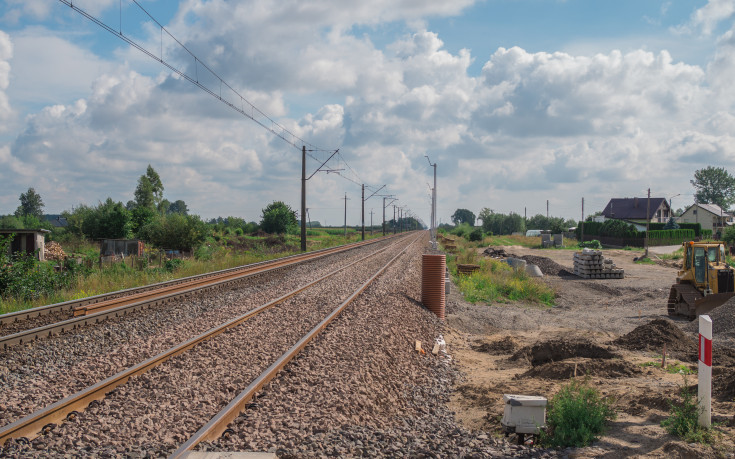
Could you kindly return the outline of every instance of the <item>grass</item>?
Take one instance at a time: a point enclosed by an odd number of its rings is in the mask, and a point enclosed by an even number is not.
[[[678,362],[672,362],[666,366],[666,371],[671,374],[680,374],[687,375],[696,374],[698,370],[693,369],[686,365]],[[650,367],[661,368],[661,361],[651,361],[640,364],[643,367]]]
[[[83,276],[78,276],[73,287],[30,300],[24,300],[13,298],[0,298],[0,314],[23,310],[42,305],[57,303],[170,280],[202,274],[300,253],[300,236],[287,235],[283,247],[272,247],[258,246],[246,252],[232,249],[224,245],[226,241],[236,237],[219,234],[219,243],[211,237],[200,252],[206,255],[200,259],[193,258],[184,260],[175,270],[168,271],[162,267],[151,267],[141,270],[136,270],[127,265],[117,263],[100,269],[95,262],[90,274]],[[333,229],[315,229],[310,230],[318,235],[307,237],[307,251],[313,251],[353,242],[360,240],[360,234],[349,230],[347,240],[342,234],[336,235]],[[89,244],[78,244],[73,247],[64,247],[65,251],[78,253],[85,259],[98,260],[99,249]],[[383,234],[376,231],[372,238],[380,237]],[[366,229],[366,240],[372,237]],[[239,236],[248,239],[259,239],[246,236]]]
[[[670,416],[660,423],[669,433],[678,437],[689,443],[714,444],[717,438],[717,434],[714,428],[707,428],[700,426],[698,421],[699,413],[699,407],[697,401],[697,397],[691,386],[689,386],[685,374],[684,379],[684,384],[681,390],[681,403],[676,403],[670,402]]]
[[[635,261],[635,263],[640,264],[647,264],[654,265],[656,264],[655,261],[647,257],[642,257]]]
[[[573,379],[566,385],[562,386],[558,393],[549,400],[547,412],[547,429],[541,433],[541,441],[544,445],[554,447],[582,447],[590,444],[604,433],[606,424],[609,420],[615,419],[616,415],[612,407],[612,400],[601,397],[600,392],[589,384],[589,377],[583,380]]]
[[[498,303],[513,301],[524,301],[552,307],[555,303],[555,293],[553,289],[540,280],[530,277],[523,271],[517,271],[505,263],[496,260],[478,257],[474,244],[468,242],[461,238],[457,238],[455,242],[457,249],[456,253],[448,255],[447,261],[450,272],[454,275],[455,282],[467,301],[473,302]],[[457,275],[457,263],[462,264],[477,264],[481,268],[470,275]]]

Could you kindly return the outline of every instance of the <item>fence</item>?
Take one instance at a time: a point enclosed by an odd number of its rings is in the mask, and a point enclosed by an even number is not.
[[[645,237],[641,238],[620,238],[604,236],[586,235],[585,233],[584,237],[584,241],[598,240],[602,245],[616,247],[636,247],[641,248],[645,247]],[[690,239],[674,238],[649,238],[649,247],[671,245],[678,245]]]

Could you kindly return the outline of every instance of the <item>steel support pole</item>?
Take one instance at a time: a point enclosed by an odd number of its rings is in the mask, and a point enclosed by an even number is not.
[[[436,223],[437,221],[437,207],[436,203],[437,189],[437,163],[435,162],[433,166],[434,170],[434,186],[432,192],[432,205],[433,207],[432,212],[432,216],[433,222],[432,220],[433,232],[432,239],[434,243],[436,243],[437,227]]]
[[[345,192],[345,196],[344,201],[345,201],[344,214],[344,235],[345,239],[347,237],[346,224],[347,203],[347,196]]]
[[[306,251],[306,150],[305,145],[302,148],[302,173],[301,196],[301,251],[304,252]]]
[[[385,202],[386,198],[384,196],[383,198],[382,217],[382,235],[384,236],[386,235],[385,220],[385,206],[386,208]]]
[[[362,223],[361,234],[361,238],[364,242],[365,238],[365,205],[364,207],[365,201],[365,187],[363,183],[362,185],[362,189],[361,210],[361,219]]]

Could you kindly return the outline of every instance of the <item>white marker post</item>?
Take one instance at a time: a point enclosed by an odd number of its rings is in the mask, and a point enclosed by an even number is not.
[[[712,384],[711,380],[712,376],[712,323],[711,318],[707,315],[699,315],[699,350],[698,373],[698,400],[699,410],[699,425],[705,427],[711,427],[711,388]]]

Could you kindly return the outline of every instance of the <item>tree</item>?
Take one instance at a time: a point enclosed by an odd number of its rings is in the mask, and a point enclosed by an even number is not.
[[[729,174],[725,168],[721,168],[710,166],[706,168],[695,171],[694,175],[694,179],[689,182],[696,188],[695,196],[696,202],[715,204],[719,206],[723,209],[728,209],[731,204],[735,201],[735,177]]]
[[[474,226],[476,218],[474,213],[467,209],[457,209],[451,217],[452,222],[456,225],[463,223],[467,223],[471,226]]]
[[[730,226],[726,228],[722,237],[723,241],[724,241],[730,246],[732,246],[735,242],[735,226]]]
[[[280,201],[275,201],[262,210],[262,218],[260,226],[266,232],[272,234],[284,234],[297,227],[297,217],[296,212],[291,209],[288,205]]]
[[[11,215],[0,217],[0,229],[24,229],[24,225],[21,219]]]
[[[82,223],[82,230],[85,235],[91,239],[114,238],[129,238],[131,231],[131,217],[122,202],[116,202],[109,198],[103,203],[101,203],[88,214],[84,219]]]
[[[169,204],[168,213],[177,213],[185,215],[187,215],[189,210],[186,204],[183,200],[177,200],[174,202]]]
[[[32,215],[41,218],[43,215],[44,204],[40,195],[36,193],[34,188],[30,187],[26,193],[22,193],[19,197],[20,205],[15,212],[15,217],[20,217],[28,215]]]
[[[164,188],[159,175],[149,163],[145,174],[140,176],[134,195],[136,205],[148,207],[152,209],[156,210],[163,199],[163,192]]]
[[[160,248],[179,250],[188,250],[193,249],[200,245],[204,240],[206,236],[206,224],[197,216],[187,216],[180,214],[171,214],[164,216],[158,216],[152,221],[142,228],[140,232],[141,238]]]
[[[666,230],[673,230],[680,229],[680,227],[676,222],[673,217],[670,217],[663,229]]]
[[[142,237],[140,235],[142,228],[154,221],[157,215],[151,208],[143,206],[136,207],[130,212],[131,218],[131,229],[134,235],[138,237]]]

